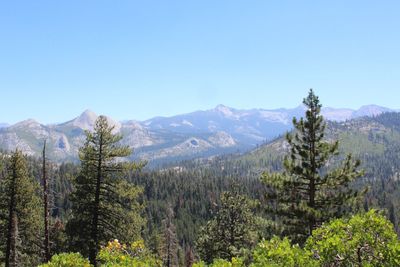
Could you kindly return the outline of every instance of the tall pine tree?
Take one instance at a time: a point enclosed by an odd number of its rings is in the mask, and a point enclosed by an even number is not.
[[[40,262],[41,244],[41,236],[42,224],[40,223],[41,213],[41,202],[39,196],[39,185],[29,173],[26,160],[21,151],[16,150],[6,162],[7,169],[6,176],[0,181],[0,247],[2,255],[1,262],[5,263],[5,267],[14,266],[35,266]]]
[[[46,139],[44,142],[42,154],[42,169],[43,201],[43,214],[44,236],[43,244],[44,254],[44,262],[48,262],[50,259],[50,249],[49,228],[49,195],[48,184],[47,173],[46,152]]]
[[[178,246],[179,246],[176,234],[176,228],[174,224],[173,225],[174,211],[169,205],[166,212],[166,217],[163,221],[163,238],[162,255],[163,265],[166,267],[171,267],[178,266],[178,261],[177,257],[178,251]]]
[[[81,162],[80,173],[74,182],[75,190],[71,198],[73,204],[72,209],[72,217],[67,224],[67,231],[69,235],[71,249],[78,251],[89,258],[92,264],[97,265],[96,257],[101,245],[105,245],[110,240],[116,238],[125,243],[138,239],[143,223],[140,213],[142,208],[137,199],[141,189],[123,180],[124,171],[137,165],[121,161],[121,158],[130,155],[132,151],[128,147],[120,145],[121,135],[112,133],[114,128],[108,124],[106,117],[101,116],[96,120],[94,131],[86,133],[86,141],[79,154]]]
[[[269,187],[270,191],[269,197],[272,202],[270,212],[275,215],[279,215],[282,219],[281,223],[284,228],[283,235],[289,235],[294,242],[303,243],[315,228],[331,218],[339,216],[346,211],[351,200],[357,196],[358,192],[353,191],[350,186],[353,181],[363,175],[363,171],[357,170],[361,162],[353,160],[350,154],[338,166],[332,167],[335,163],[332,156],[338,156],[338,141],[328,141],[325,137],[326,124],[321,113],[321,105],[319,99],[311,88],[308,95],[303,102],[306,108],[305,118],[293,119],[294,132],[287,134],[286,139],[290,148],[290,154],[284,158],[284,173],[263,173],[262,178],[263,182]]]

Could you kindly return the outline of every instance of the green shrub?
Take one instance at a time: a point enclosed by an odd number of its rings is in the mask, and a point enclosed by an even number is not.
[[[368,212],[363,214],[356,215],[350,218],[343,218],[334,220],[313,231],[312,236],[306,241],[306,249],[313,252],[323,266],[400,266],[400,244],[392,224],[383,216],[373,209]]]
[[[288,267],[295,266],[317,266],[317,262],[311,258],[311,253],[302,249],[297,245],[291,245],[289,238],[284,238],[283,240],[278,237],[274,237],[268,241],[264,241],[260,242],[256,248],[253,253],[254,263],[250,266],[255,267],[278,266],[284,266]]]
[[[308,267],[319,266],[400,266],[400,243],[392,225],[387,219],[378,212],[374,210],[370,210],[369,212],[360,214],[347,218],[335,219],[314,230],[312,236],[308,238],[304,249],[297,245],[292,245],[288,238],[282,239],[278,237],[274,237],[270,240],[260,242],[257,247],[253,250],[253,259],[250,267],[293,267],[308,266]],[[226,260],[217,259],[208,267],[240,267],[244,266],[240,259],[233,258],[231,262]],[[199,262],[192,267],[206,267],[207,265],[203,262]]]
[[[211,265],[207,265],[210,267],[243,267],[245,266],[242,259],[238,258],[232,258],[231,262],[223,259],[216,259]],[[208,266],[203,262],[202,261],[197,263],[196,263],[192,266],[195,267],[206,267]]]
[[[62,253],[60,254],[54,255],[48,263],[38,266],[41,267],[89,267],[93,266],[89,263],[88,259],[83,258],[80,253]]]
[[[128,246],[124,244],[120,244],[118,240],[108,242],[107,246],[102,248],[99,253],[98,259],[102,267],[154,267],[161,266],[161,261],[157,259],[149,253],[144,244],[143,240],[136,241]]]

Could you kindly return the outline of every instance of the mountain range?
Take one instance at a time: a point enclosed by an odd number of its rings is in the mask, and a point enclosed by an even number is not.
[[[222,105],[218,105],[214,109],[189,113],[170,117],[157,117],[144,121],[128,120],[119,122],[107,116],[110,124],[114,126],[114,132],[121,133],[124,137],[122,143],[135,149],[131,159],[145,160],[155,164],[199,157],[204,157],[249,150],[266,141],[274,138],[290,130],[292,126],[292,118],[304,116],[305,109],[303,105],[292,109],[277,109],[273,110],[259,109],[239,110]],[[85,130],[92,130],[98,115],[92,111],[86,110],[79,116],[67,122],[56,124],[45,125],[30,119],[11,125],[0,123],[0,149],[8,150],[20,149],[28,155],[39,156],[46,138],[48,146],[48,157],[56,161],[73,161],[77,159],[78,151],[85,138]],[[333,108],[323,108],[322,113],[326,119],[340,122],[366,116],[376,116],[383,113],[398,111],[375,105],[367,105],[357,110]]]

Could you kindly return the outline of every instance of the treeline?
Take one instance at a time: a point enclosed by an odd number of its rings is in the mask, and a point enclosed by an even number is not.
[[[366,165],[341,151],[338,142],[326,141],[326,124],[320,114],[321,105],[317,96],[311,90],[304,103],[308,108],[304,118],[293,121],[295,130],[285,137],[289,148],[286,156],[271,153],[261,158],[255,153],[251,161],[233,157],[223,157],[210,160],[182,162],[178,167],[155,170],[146,170],[143,164],[124,161],[132,152],[129,148],[120,145],[121,136],[115,133],[104,117],[99,117],[93,132],[87,132],[86,141],[79,152],[80,164],[67,163],[56,165],[46,158],[45,149],[41,159],[30,158],[17,151],[11,154],[1,153],[0,168],[0,261],[6,266],[55,266],[156,266],[362,266],[400,266],[400,245],[394,229],[398,231],[399,179],[394,179],[400,169],[396,147],[384,152],[384,157],[365,155],[360,158]],[[382,142],[393,142],[390,138],[370,135]],[[382,208],[382,212],[374,211],[374,207]],[[382,119],[383,123],[390,124],[387,119]],[[360,166],[368,166],[364,171]]]

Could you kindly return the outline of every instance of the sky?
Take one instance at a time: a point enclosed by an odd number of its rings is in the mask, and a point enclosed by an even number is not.
[[[43,123],[63,122],[75,117],[85,110],[90,109],[99,114],[105,114],[119,120],[131,119],[144,120],[156,116],[168,116],[199,110],[210,109],[221,103],[239,109],[256,108],[273,109],[283,107],[291,108],[299,105],[310,88],[314,88],[324,106],[356,108],[366,104],[376,104],[392,108],[400,108],[400,1],[334,1],[196,0],[190,1],[158,0],[134,1],[70,0],[66,1],[17,0],[0,2],[0,122],[14,123],[31,117]]]

